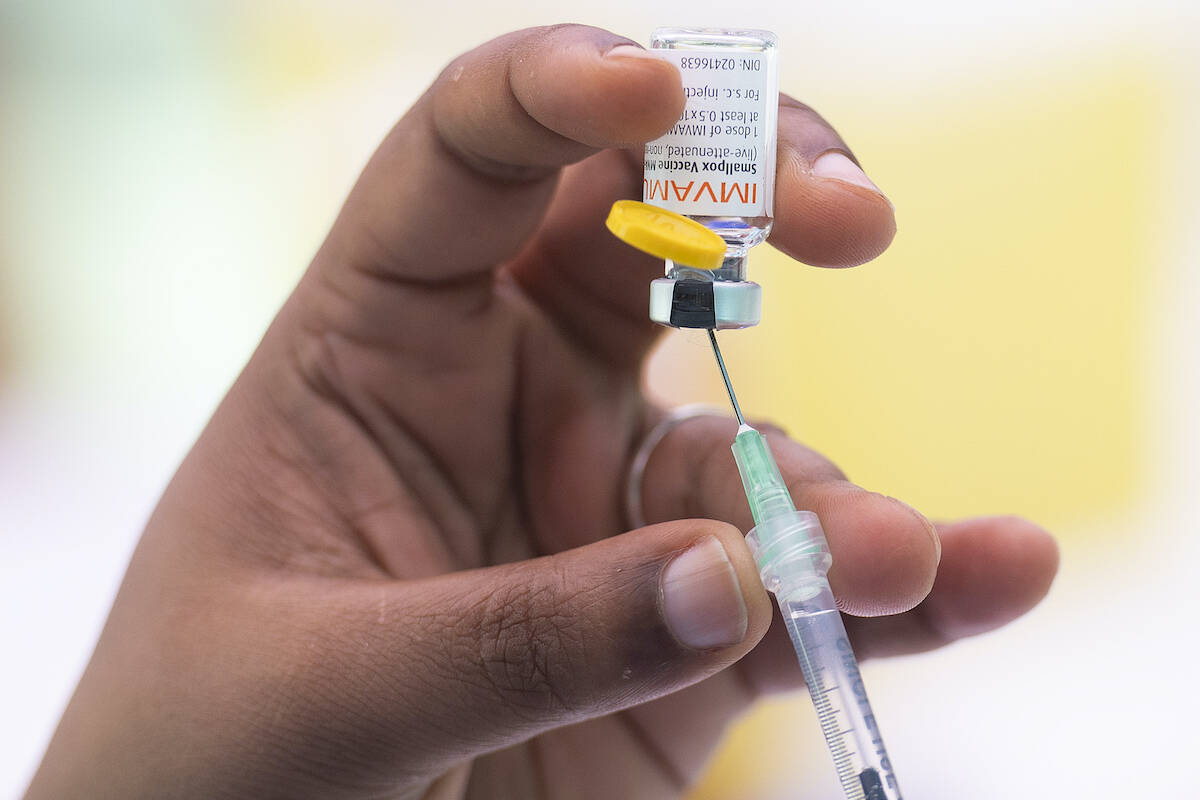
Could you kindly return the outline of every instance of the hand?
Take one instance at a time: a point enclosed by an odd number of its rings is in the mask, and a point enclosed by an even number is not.
[[[739,531],[751,524],[731,456],[732,421],[702,417],[677,426],[653,452],[642,485],[649,526],[625,534],[620,499],[631,453],[662,413],[639,394],[639,369],[657,331],[646,319],[646,285],[662,266],[611,238],[601,223],[612,200],[640,194],[639,145],[670,128],[684,105],[678,72],[601,29],[567,26],[517,32],[456,59],[392,131],[364,171],[323,247],[166,491],[137,549],[99,644],[29,792],[29,798],[676,797],[697,774],[725,725],[765,691],[799,686],[800,672]],[[855,487],[825,458],[774,432],[771,444],[799,505],[820,513],[835,558],[831,581],[861,655],[918,651],[1003,624],[1041,599],[1056,569],[1056,546],[1039,528],[1011,517],[935,526],[905,504]],[[849,267],[880,254],[895,232],[891,206],[854,168],[840,137],[811,108],[782,101],[774,246],[808,264]]]

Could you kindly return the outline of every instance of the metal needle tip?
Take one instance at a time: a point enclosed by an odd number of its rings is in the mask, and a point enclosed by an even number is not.
[[[746,425],[737,400],[720,350],[715,335],[715,330],[711,328],[707,330],[708,336],[725,384],[735,415],[738,421],[739,425]]]

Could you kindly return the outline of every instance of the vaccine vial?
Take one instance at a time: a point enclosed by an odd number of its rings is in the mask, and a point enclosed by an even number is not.
[[[724,264],[712,271],[667,261],[665,278],[652,282],[650,312],[653,321],[676,327],[739,328],[757,324],[761,317],[761,287],[747,279],[748,250],[768,238],[773,216],[778,104],[777,37],[765,30],[659,28],[651,36],[651,53],[675,65],[680,71],[686,102],[684,113],[668,133],[646,145],[642,201],[693,218],[719,235],[727,243]]]

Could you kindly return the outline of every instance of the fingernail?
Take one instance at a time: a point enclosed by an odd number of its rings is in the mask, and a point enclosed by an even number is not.
[[[661,580],[664,616],[671,632],[681,644],[696,649],[709,649],[734,645],[742,641],[747,633],[747,613],[736,572],[719,540],[710,536],[701,540],[671,561],[663,572]]]
[[[818,177],[834,179],[869,189],[883,197],[882,192],[852,160],[841,151],[827,151],[817,159],[812,168],[812,173]]]
[[[661,60],[648,50],[636,45],[626,44],[614,47],[605,54],[604,58],[633,58]]]

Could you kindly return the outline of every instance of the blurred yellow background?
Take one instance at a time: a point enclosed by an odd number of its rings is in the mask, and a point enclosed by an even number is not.
[[[870,106],[826,112],[841,125],[872,177],[896,203],[899,231],[892,249],[866,267],[840,271],[801,269],[778,253],[763,253],[754,275],[768,287],[763,326],[724,338],[748,412],[774,419],[818,449],[831,454],[856,481],[904,499],[934,515],[949,517],[1018,511],[1051,525],[1126,506],[1134,498],[1144,471],[1145,367],[1138,355],[1146,347],[1147,291],[1162,253],[1155,236],[1165,201],[1162,179],[1133,154],[1161,152],[1170,117],[1164,77],[1127,50],[1081,63],[1047,64],[1032,72],[982,82],[968,91],[929,95],[917,89],[906,107],[873,110]],[[684,359],[686,367],[672,376],[686,386],[694,383],[695,359]],[[721,382],[708,380],[706,398],[719,403],[725,394]],[[689,351],[669,347],[664,361]]]
[[[538,1],[514,10],[474,1],[443,11],[376,2],[0,2],[0,579],[6,613],[0,634],[28,655],[5,663],[0,697],[15,724],[0,730],[0,790],[23,786],[82,667],[141,524],[164,483],[310,257],[373,145],[452,56],[507,29],[574,18],[644,40],[656,24],[768,27],[781,36],[782,85],[831,119],[896,206],[900,234],[877,262],[847,272],[803,268],[762,247],[751,267],[766,293],[763,325],[722,339],[746,411],[773,419],[838,462],[857,483],[904,499],[936,518],[1014,511],[1051,526],[1064,541],[1064,574],[1045,606],[1009,629],[934,654],[869,665],[865,671],[902,785],[911,798],[1189,797],[1187,711],[1200,711],[1184,669],[1200,648],[1158,608],[1184,619],[1200,607],[1187,590],[1199,547],[1195,539],[1200,343],[1194,312],[1200,300],[1197,173],[1200,16],[1179,2],[1100,3],[1078,12],[1068,2],[840,4],[817,8],[758,1],[718,15],[679,2],[610,4],[600,13]],[[837,790],[805,696],[767,702],[734,730],[693,800],[835,797]],[[676,334],[653,357],[650,388],[670,403],[724,399],[708,350]]]

